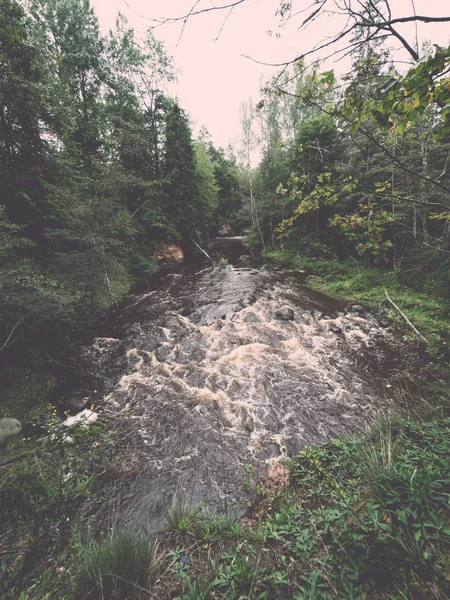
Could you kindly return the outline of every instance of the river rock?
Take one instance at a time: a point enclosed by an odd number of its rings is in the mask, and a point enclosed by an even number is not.
[[[221,237],[235,236],[235,233],[232,227],[228,224],[223,224],[219,230],[217,234]]]
[[[364,312],[364,307],[358,304],[355,304],[350,306],[350,310],[353,312],[360,313]]]
[[[342,333],[342,329],[340,327],[334,326],[332,328],[331,326],[331,331],[336,334],[338,334]]]
[[[82,397],[79,395],[74,395],[61,399],[58,403],[64,412],[68,412],[70,414],[76,414],[84,409],[86,406],[88,399],[87,397]]]
[[[261,320],[256,314],[252,312],[248,312],[243,318],[243,322],[246,323],[259,323],[262,321]]]
[[[277,310],[275,314],[278,319],[286,321],[293,321],[294,319],[294,312],[291,308],[287,306],[284,306]]]
[[[242,263],[246,263],[251,261],[252,259],[253,258],[249,255],[244,254],[239,257],[238,262]]]
[[[161,244],[154,253],[155,257],[160,261],[166,264],[178,264],[184,262],[184,254],[182,249],[177,244],[173,243],[166,244]]]
[[[16,436],[21,432],[22,428],[21,422],[14,418],[2,418],[0,421],[0,444],[5,443]]]
[[[93,422],[97,421],[98,417],[97,413],[89,409],[85,409],[76,415],[68,417],[63,423],[66,427],[70,427],[75,424],[79,423],[84,426],[88,425]]]
[[[30,437],[34,436],[38,437],[44,435],[48,433],[51,426],[52,416],[47,414],[41,414],[27,421],[23,425],[23,433],[26,437]]]

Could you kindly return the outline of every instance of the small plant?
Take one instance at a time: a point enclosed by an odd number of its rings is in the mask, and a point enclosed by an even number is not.
[[[187,534],[192,534],[200,530],[202,523],[202,516],[203,504],[199,504],[193,507],[189,506],[185,500],[177,499],[167,513],[165,530]]]
[[[180,597],[174,600],[207,600],[208,595],[212,588],[212,584],[204,585],[200,577],[196,577],[192,583],[183,573],[182,578],[186,587],[185,593]]]
[[[217,254],[214,258],[214,268],[217,269],[223,269],[227,267],[229,263],[227,257],[223,255],[219,254]]]
[[[313,572],[306,575],[300,575],[301,582],[299,585],[300,594],[294,595],[294,600],[331,600],[332,596],[325,591],[330,588],[329,587],[319,572]]]
[[[188,567],[189,561],[186,552],[185,548],[177,546],[174,551],[168,552],[167,557],[170,561],[168,569],[169,572],[180,576],[181,577],[184,572]]]
[[[242,534],[242,530],[241,525],[239,521],[236,521],[230,524],[229,533],[230,537],[239,538]]]
[[[125,600],[137,588],[142,588],[146,585],[152,569],[154,558],[154,540],[142,532],[123,532],[112,533],[99,543],[91,542],[81,547],[80,553],[82,561],[76,580],[77,597],[89,599],[104,599]]]
[[[203,516],[203,522],[201,532],[203,540],[208,543],[213,542],[220,538],[227,536],[238,537],[240,530],[240,526],[239,522],[223,514],[215,512],[207,512]]]
[[[253,474],[253,464],[245,464],[245,476],[241,488],[246,498],[245,503],[247,508],[251,508],[256,498],[264,493],[264,485],[256,480]]]
[[[231,560],[229,564],[221,564],[218,570],[216,579],[211,585],[220,589],[226,589],[231,598],[263,598],[267,596],[264,583],[268,573],[267,569],[259,567],[259,556],[255,558],[255,552],[253,547],[248,545],[246,555],[237,553],[230,556],[222,555],[222,559],[226,557]]]

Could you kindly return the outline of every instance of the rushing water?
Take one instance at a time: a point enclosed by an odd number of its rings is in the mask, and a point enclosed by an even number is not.
[[[180,496],[189,502],[205,501],[210,508],[236,512],[246,465],[252,464],[254,474],[262,474],[270,464],[294,455],[307,445],[318,445],[329,439],[362,430],[375,414],[398,401],[397,375],[405,370],[407,360],[393,332],[380,326],[375,315],[347,312],[347,303],[334,300],[305,286],[303,275],[296,277],[247,256],[240,238],[218,239],[210,250],[227,254],[234,263],[220,269],[209,264],[180,268],[165,275],[153,290],[131,298],[113,317],[108,337],[97,339],[89,356],[105,386],[108,410],[118,414],[133,429],[126,441],[126,464],[133,477],[124,478],[116,492],[121,519],[128,524],[153,531],[159,528],[171,503]],[[284,320],[276,316],[282,307],[286,317],[291,309],[295,320]]]

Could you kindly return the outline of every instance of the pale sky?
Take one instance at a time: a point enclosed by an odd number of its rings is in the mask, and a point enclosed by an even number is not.
[[[275,14],[280,0],[250,0],[242,6],[235,8],[224,26],[218,41],[211,41],[217,36],[228,11],[211,12],[190,19],[178,44],[181,28],[180,24],[162,26],[154,31],[156,37],[164,42],[168,53],[174,57],[176,65],[180,72],[178,86],[170,93],[178,96],[180,103],[189,113],[195,124],[194,134],[204,125],[210,131],[215,145],[225,147],[239,136],[239,111],[240,103],[250,97],[258,102],[261,78],[267,79],[278,70],[258,64],[241,55],[248,55],[262,62],[276,63],[291,59],[315,45],[325,37],[337,32],[342,25],[341,20],[331,16],[299,33],[297,29],[299,21],[292,20],[288,27],[280,29]],[[195,5],[195,0],[91,0],[105,34],[114,25],[117,12],[122,12],[137,32],[144,33],[149,24],[149,19],[165,16],[183,16]],[[448,44],[450,31],[448,24],[419,24],[419,40],[429,39],[432,43]],[[415,0],[417,15],[443,16],[450,13],[450,0]],[[390,0],[395,16],[412,15],[411,0]],[[414,25],[403,25],[401,31],[414,44]],[[294,9],[299,10],[312,5],[312,0],[294,0]],[[338,71],[345,70],[346,64],[327,62],[326,69],[334,68]],[[212,0],[200,0],[197,8],[212,6]],[[227,0],[218,1],[214,4],[228,4]],[[407,58],[399,53],[398,58]]]

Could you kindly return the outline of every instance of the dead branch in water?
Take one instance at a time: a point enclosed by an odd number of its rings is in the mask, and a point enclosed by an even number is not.
[[[197,247],[208,259],[212,261],[212,259],[208,254],[198,243],[193,240],[192,240]]]

